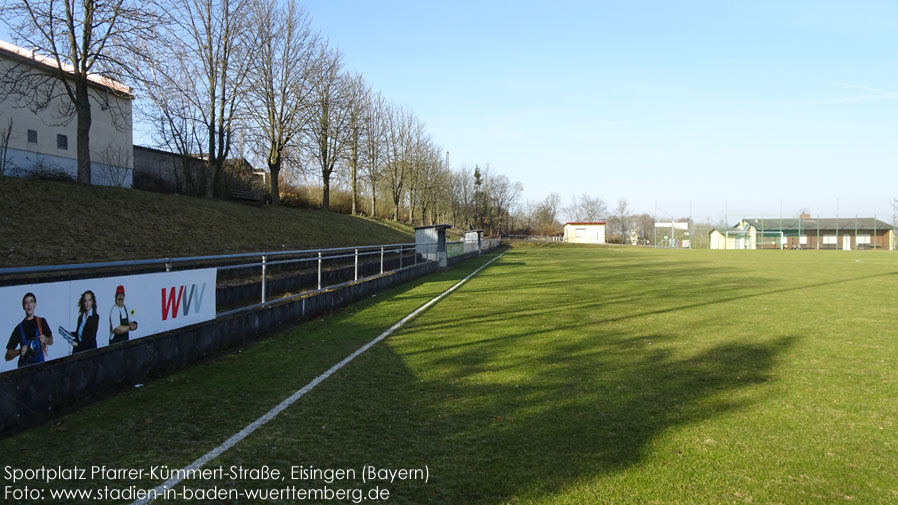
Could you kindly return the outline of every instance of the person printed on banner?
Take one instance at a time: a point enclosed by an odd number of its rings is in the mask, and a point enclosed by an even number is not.
[[[130,315],[133,315],[133,311],[129,312],[128,308],[124,305],[125,295],[125,288],[120,284],[116,289],[115,298],[115,304],[110,311],[109,320],[109,345],[128,341],[130,336],[130,332],[136,330],[138,326],[137,321],[130,321]]]
[[[73,345],[73,353],[83,352],[97,347],[97,334],[99,322],[99,316],[96,312],[96,298],[94,294],[91,290],[87,290],[81,296],[78,302],[79,313],[76,330],[74,334],[76,341]]]
[[[53,335],[50,326],[44,318],[39,317],[34,314],[36,306],[36,296],[29,292],[23,297],[22,304],[26,317],[13,330],[6,347],[5,361],[10,361],[15,358],[19,358],[17,366],[21,367],[46,361],[47,357],[47,346],[53,345]]]

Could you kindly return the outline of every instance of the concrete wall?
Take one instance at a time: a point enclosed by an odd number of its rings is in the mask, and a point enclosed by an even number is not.
[[[61,409],[81,399],[105,395],[124,384],[144,383],[149,377],[158,376],[190,365],[199,360],[257,340],[277,328],[308,319],[437,270],[437,264],[431,261],[364,282],[293,301],[221,318],[198,325],[151,336],[75,355],[43,364],[11,371],[0,376],[0,431],[31,425],[53,417]]]
[[[194,193],[204,190],[205,184],[204,161],[197,158],[186,158],[178,154],[140,146],[133,146],[133,155],[135,187],[152,191],[188,194],[188,187],[195,188]],[[187,184],[187,168],[190,172],[191,186]]]

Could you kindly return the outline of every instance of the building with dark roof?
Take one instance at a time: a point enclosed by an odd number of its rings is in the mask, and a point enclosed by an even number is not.
[[[894,250],[894,227],[876,218],[812,218],[806,214],[798,218],[781,219],[743,218],[735,227],[723,230],[713,229],[710,233],[711,249],[813,249],[852,250],[871,249]]]

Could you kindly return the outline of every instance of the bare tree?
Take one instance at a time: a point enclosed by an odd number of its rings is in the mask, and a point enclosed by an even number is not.
[[[523,190],[523,185],[519,182],[512,183],[505,175],[500,175],[492,177],[489,185],[490,198],[496,213],[493,230],[501,236],[503,224],[505,227],[506,231],[510,233],[510,210],[517,200]]]
[[[77,181],[84,184],[91,183],[90,129],[92,122],[91,101],[107,107],[103,93],[90,93],[91,86],[101,86],[130,100],[130,89],[117,83],[133,69],[126,63],[125,53],[138,50],[138,39],[151,37],[159,19],[151,3],[120,0],[22,0],[0,3],[0,17],[14,35],[16,44],[31,49],[33,62],[14,64],[0,76],[0,89],[8,96],[15,96],[20,104],[34,111],[44,110],[54,103],[59,105],[59,116],[65,124],[76,119]]]
[[[570,221],[585,221],[582,213],[581,206],[577,199],[576,195],[572,195],[570,204],[564,207],[563,210],[566,218]]]
[[[363,142],[365,117],[368,113],[369,100],[367,99],[369,92],[361,75],[355,74],[346,78],[346,106],[348,114],[348,136],[346,158],[350,170],[352,199],[351,210],[352,215],[356,215],[358,198],[358,172]]]
[[[427,174],[427,157],[432,145],[432,141],[425,131],[423,123],[413,120],[411,126],[405,159],[408,166],[406,190],[409,204],[409,223],[414,225],[414,212],[421,199],[426,182]]]
[[[371,197],[371,216],[376,218],[377,185],[383,175],[381,166],[385,157],[385,151],[387,147],[386,126],[386,115],[388,111],[384,98],[379,92],[374,94],[369,90],[366,96],[367,104],[367,113],[363,119],[363,136],[364,140],[363,147],[365,163],[367,165],[366,174],[370,185]]]
[[[585,192],[579,199],[572,195],[571,204],[563,209],[567,218],[573,221],[580,221],[593,222],[598,221],[607,217],[608,211],[604,202],[601,198],[591,196]]]
[[[189,195],[199,195],[205,191],[205,174],[200,170],[194,171],[196,155],[201,152],[202,117],[192,98],[199,97],[199,91],[196,80],[190,76],[190,71],[183,60],[162,58],[152,58],[143,63],[142,92],[153,105],[138,110],[142,115],[146,116],[154,128],[153,136],[156,145],[179,154],[179,160],[173,168],[176,172],[180,169],[184,182],[184,192]],[[180,176],[176,176],[176,185],[180,191]]]
[[[106,179],[103,183],[117,187],[124,187],[129,171],[126,167],[132,164],[131,159],[133,156],[133,146],[124,146],[110,141],[104,148],[100,150],[97,157],[97,161],[106,165]]]
[[[614,214],[617,224],[617,228],[620,234],[621,243],[626,243],[631,226],[632,211],[631,213],[628,203],[626,199],[618,199],[617,207],[615,209]]]
[[[406,157],[409,136],[413,120],[413,116],[400,108],[393,108],[386,114],[387,142],[385,164],[385,177],[394,206],[392,219],[398,222],[401,202],[408,172],[408,161]]]
[[[561,199],[558,194],[553,192],[548,195],[543,201],[537,204],[533,210],[532,215],[533,225],[539,233],[546,234],[557,234],[559,230],[559,223],[557,223],[557,216],[560,209]]]
[[[463,166],[460,170],[452,172],[449,183],[449,190],[451,194],[451,210],[453,218],[452,221],[454,227],[461,227],[467,229],[471,226],[471,209],[473,205],[473,196],[474,192],[473,175],[469,168]]]
[[[171,0],[167,8],[172,17],[165,30],[165,43],[154,45],[154,53],[149,60],[157,62],[154,71],[160,90],[181,93],[182,103],[190,113],[179,115],[187,120],[181,124],[194,135],[206,164],[205,195],[212,198],[224,170],[224,163],[230,153],[233,141],[238,132],[240,110],[246,97],[247,79],[256,50],[255,33],[249,26],[249,0]],[[181,132],[180,137],[186,138],[188,134]],[[171,126],[179,126],[175,120]]]
[[[429,141],[426,150],[422,153],[423,157],[420,169],[422,175],[419,185],[419,196],[418,200],[421,211],[421,224],[424,225],[428,223],[428,212],[430,212],[430,224],[433,224],[434,216],[434,212],[439,202],[438,193],[438,188],[445,178],[443,176],[443,165],[441,155],[441,149]]]
[[[253,5],[250,25],[255,27],[258,51],[250,74],[248,91],[251,106],[246,109],[264,143],[265,157],[270,173],[271,203],[276,206],[280,204],[279,177],[282,165],[289,152],[287,147],[301,136],[308,123],[310,112],[311,79],[313,75],[318,37],[311,31],[309,17],[294,0],[290,0],[283,6],[275,0],[257,0]]]
[[[341,73],[342,65],[342,55],[338,50],[322,45],[319,49],[318,63],[312,82],[313,91],[311,96],[312,106],[311,110],[312,116],[308,124],[307,134],[311,156],[318,164],[322,181],[322,209],[329,210],[330,180],[338,160],[342,157],[348,137],[349,116],[346,104],[346,80]]]
[[[600,197],[594,197],[585,193],[581,196],[580,205],[580,209],[583,220],[593,222],[607,218],[608,210],[606,204]]]

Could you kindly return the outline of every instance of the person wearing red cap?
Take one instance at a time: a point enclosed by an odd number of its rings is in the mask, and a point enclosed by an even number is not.
[[[138,326],[136,321],[130,321],[130,315],[128,310],[124,303],[125,297],[125,288],[120,284],[116,289],[115,298],[115,304],[110,311],[109,320],[109,345],[124,342],[129,340],[129,333],[136,330]]]

